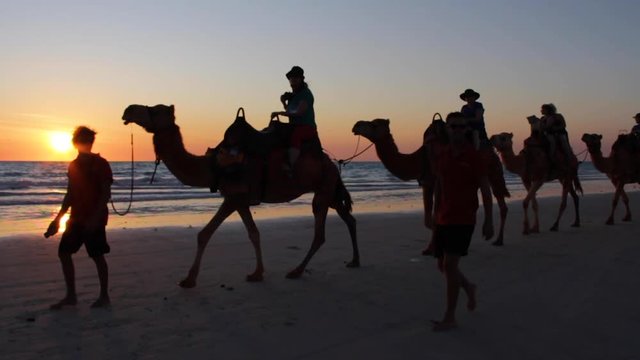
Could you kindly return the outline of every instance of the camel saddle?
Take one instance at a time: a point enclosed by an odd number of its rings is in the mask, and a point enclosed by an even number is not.
[[[556,141],[555,152],[554,157],[550,152],[550,143],[546,136],[535,130],[524,142],[524,146],[523,150],[528,164],[531,160],[534,153],[533,149],[540,149],[546,156],[549,164],[547,177],[548,181],[557,178],[559,174],[571,171],[572,166],[577,166],[577,158],[571,154],[565,154],[565,153],[558,139],[554,137],[554,141]]]
[[[209,148],[205,154],[211,158],[211,165],[218,177],[210,189],[212,193],[218,190],[219,180],[234,182],[248,182],[250,178],[254,179],[259,176],[261,184],[260,189],[252,189],[251,197],[259,203],[265,188],[267,178],[266,174],[269,166],[282,166],[282,158],[286,159],[286,156],[271,156],[277,153],[285,153],[293,130],[293,125],[279,121],[277,117],[271,120],[266,128],[258,130],[248,123],[244,115],[244,109],[240,108],[233,123],[226,130],[222,142],[213,149]],[[318,155],[322,154],[322,148],[319,139],[303,143],[301,153],[311,152]],[[277,164],[273,159],[279,159]]]
[[[635,182],[640,183],[640,138],[634,134],[620,134],[612,146],[612,153],[628,153],[628,161],[624,161],[624,163],[619,163],[619,161],[614,161],[614,168],[616,168],[616,172],[624,174]],[[617,156],[612,156],[612,158],[616,159],[620,158]]]

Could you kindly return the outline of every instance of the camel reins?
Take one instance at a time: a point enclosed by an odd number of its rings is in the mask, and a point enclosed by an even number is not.
[[[360,141],[361,137],[359,134],[354,152],[352,156],[345,159],[337,159],[333,156],[333,161],[334,161],[338,164],[339,172],[341,175],[342,167],[345,166],[353,160],[361,155],[371,148],[374,144],[373,142],[370,144],[365,148],[359,152],[358,151],[360,145]],[[327,149],[323,148],[323,151],[328,152],[326,153],[332,154]]]
[[[129,203],[126,210],[122,213],[117,210],[114,204],[113,199],[110,199],[111,206],[114,212],[119,216],[123,216],[129,213],[131,209],[133,199],[134,181],[134,159],[133,136],[133,131],[130,135],[131,153],[131,171],[130,190],[130,194]]]
[[[150,179],[149,185],[152,185],[156,175],[158,167],[161,161],[157,154],[154,166],[154,170]],[[149,119],[152,124],[152,128],[153,128],[152,132],[154,133],[158,130],[156,126],[156,124],[152,115],[151,108],[150,106],[145,106],[146,109],[148,114]],[[133,136],[131,141],[132,149],[132,178],[133,176]],[[132,190],[133,188],[133,178],[132,180]]]

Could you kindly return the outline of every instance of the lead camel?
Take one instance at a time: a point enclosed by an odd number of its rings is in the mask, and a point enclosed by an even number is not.
[[[341,179],[337,168],[325,154],[320,157],[304,153],[296,164],[294,178],[289,178],[280,166],[271,167],[266,173],[263,195],[260,200],[265,203],[281,203],[290,201],[305,193],[314,193],[312,206],[315,221],[313,242],[308,252],[300,264],[287,274],[287,278],[297,278],[301,276],[312,257],[325,241],[325,225],[328,208],[334,208],[348,227],[352,243],[353,257],[346,267],[359,267],[360,262],[356,236],[356,223],[351,213],[351,198]],[[156,155],[179,181],[188,186],[210,188],[219,176],[211,165],[211,158],[205,155],[201,156],[191,154],[185,149],[179,127],[175,123],[174,107],[163,105],[150,106],[138,105],[131,105],[126,108],[122,117],[125,124],[134,123],[153,134],[153,142]],[[237,211],[243,222],[255,251],[256,259],[256,269],[246,277],[247,281],[262,281],[264,269],[260,244],[260,234],[250,212],[251,201],[245,192],[238,191],[238,185],[222,181],[219,186],[223,201],[215,215],[198,234],[196,256],[186,278],[179,282],[180,287],[190,288],[196,285],[202,258],[205,249],[213,234],[228,216]],[[255,184],[247,184],[251,187],[261,187]]]

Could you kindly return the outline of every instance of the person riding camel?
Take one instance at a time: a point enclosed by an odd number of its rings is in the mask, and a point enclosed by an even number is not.
[[[633,118],[635,119],[636,123],[637,124],[632,127],[631,134],[632,134],[637,137],[640,138],[640,113],[637,113]]]
[[[484,118],[484,111],[483,104],[476,101],[480,98],[480,94],[471,89],[466,89],[463,93],[459,95],[462,100],[466,102],[462,107],[460,111],[465,118],[467,118],[470,125],[473,144],[476,150],[486,146],[490,147],[490,145],[485,127]]]
[[[305,81],[304,70],[298,66],[294,66],[286,74],[293,92],[286,92],[279,97],[286,111],[276,111],[271,114],[272,118],[279,115],[285,116],[289,118],[289,123],[293,126],[288,153],[289,165],[286,171],[291,174],[300,155],[302,145],[304,142],[318,138],[317,128],[315,120],[314,103],[314,97]]]
[[[636,120],[636,125],[633,126],[630,133],[631,137],[630,136],[631,141],[632,151],[640,156],[640,113],[638,113],[634,116],[635,122]]]
[[[533,116],[529,117],[530,121],[532,119],[538,120],[538,130],[545,136],[549,146],[548,150],[550,159],[555,163],[556,155],[556,144],[560,144],[564,159],[567,164],[574,156],[568,138],[568,134],[566,130],[566,122],[562,114],[558,113],[555,105],[551,103],[541,105],[541,111],[542,117],[538,119],[537,117]]]

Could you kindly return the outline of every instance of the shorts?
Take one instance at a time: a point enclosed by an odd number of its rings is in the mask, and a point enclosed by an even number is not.
[[[460,225],[436,225],[433,236],[433,242],[435,247],[434,252],[434,256],[437,258],[442,258],[445,254],[449,255],[464,256],[468,255],[468,250],[473,233],[475,224],[464,224]]]
[[[90,231],[86,230],[82,224],[69,224],[62,235],[58,251],[59,254],[65,253],[68,254],[75,254],[81,247],[84,244],[89,257],[98,257],[110,252],[110,248],[106,240],[106,232],[105,227]]]
[[[318,137],[317,129],[311,125],[295,125],[290,139],[290,147],[300,149],[302,145],[302,143],[313,139]]]

